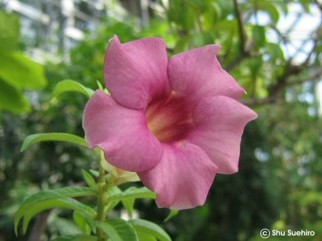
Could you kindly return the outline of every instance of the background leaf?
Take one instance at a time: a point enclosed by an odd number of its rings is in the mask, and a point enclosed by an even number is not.
[[[78,235],[74,236],[70,236],[58,237],[51,240],[52,241],[97,241],[97,237],[89,235]]]
[[[45,71],[43,67],[19,51],[20,32],[19,19],[15,14],[7,13],[0,9],[0,84],[0,110],[6,110],[18,114],[27,112],[31,110],[28,99],[24,94],[25,89],[37,89],[45,87],[47,84],[47,80],[45,76]]]
[[[9,110],[12,112],[17,114],[27,112],[30,110],[30,107],[28,99],[23,95],[23,91],[16,89],[0,78],[0,110]]]
[[[9,84],[15,88],[20,90],[28,88],[31,89],[37,89],[45,87],[47,83],[47,80],[45,76],[45,72],[43,67],[39,64],[30,59],[22,53],[17,51],[13,51],[8,53],[2,54],[0,56],[0,77]]]
[[[1,10],[0,11],[0,51],[3,55],[3,53],[9,51],[13,51],[17,49],[19,41],[20,33],[19,18],[15,15],[7,13]]]

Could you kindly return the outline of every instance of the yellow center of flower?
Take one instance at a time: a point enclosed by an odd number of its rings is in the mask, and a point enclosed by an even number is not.
[[[166,96],[159,98],[155,100],[150,103],[146,110],[146,114],[147,124],[150,131],[158,138],[160,142],[167,143],[180,140],[186,136],[187,132],[190,127],[192,123],[191,112],[188,107],[184,100],[184,98],[177,96],[176,92],[172,91],[171,93]]]

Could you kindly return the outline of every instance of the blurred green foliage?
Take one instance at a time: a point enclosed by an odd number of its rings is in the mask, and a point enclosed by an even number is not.
[[[205,206],[181,213],[163,224],[168,211],[156,208],[153,202],[142,202],[137,206],[142,218],[161,223],[176,241],[212,240],[231,241],[262,240],[258,232],[263,228],[282,230],[315,230],[315,237],[272,237],[268,240],[322,240],[322,123],[318,108],[320,99],[316,91],[317,80],[321,80],[321,26],[305,41],[313,41],[302,62],[295,60],[300,50],[291,55],[286,53],[284,46],[292,41],[278,29],[278,22],[290,13],[291,4],[298,4],[304,13],[310,14],[313,7],[322,14],[317,2],[304,0],[292,1],[267,1],[255,0],[249,1],[219,0],[175,0],[166,5],[159,2],[164,11],[161,15],[151,11],[151,19],[147,27],[141,27],[127,18],[116,20],[111,17],[101,20],[101,28],[91,33],[71,51],[69,60],[56,63],[49,62],[45,65],[47,85],[40,66],[33,62],[19,51],[19,36],[17,17],[0,12],[0,49],[6,49],[8,53],[1,50],[0,59],[0,185],[1,198],[0,227],[0,240],[14,240],[12,218],[18,204],[29,194],[42,188],[55,187],[81,182],[81,169],[96,168],[95,160],[88,151],[65,143],[46,142],[33,147],[22,155],[19,151],[22,141],[28,134],[46,132],[66,132],[83,136],[81,120],[86,98],[75,93],[62,95],[57,98],[50,98],[54,86],[63,79],[75,80],[89,87],[96,88],[98,82],[103,83],[103,61],[108,40],[116,33],[123,42],[146,36],[161,36],[167,41],[169,56],[191,48],[214,43],[222,45],[219,57],[223,67],[229,71],[248,92],[243,101],[254,108],[259,114],[259,119],[248,126],[243,139],[239,173],[231,176],[218,175],[212,188]],[[70,234],[75,231],[66,218],[68,213],[55,211],[50,213],[46,232],[41,239],[45,240],[58,234]],[[24,89],[45,88],[39,92],[32,91],[27,99]],[[31,96],[33,101],[29,114],[24,114]],[[278,33],[278,41],[271,39],[271,31]],[[258,20],[260,14],[269,20],[263,23]],[[4,15],[13,27],[1,21]]]
[[[0,10],[0,53],[1,51],[0,60],[0,110],[5,109],[17,113],[22,113],[28,111],[30,107],[28,99],[24,94],[24,89],[38,89],[43,87],[46,85],[47,81],[45,77],[45,73],[44,68],[30,59],[19,50],[19,29],[19,18],[13,14],[9,14]]]

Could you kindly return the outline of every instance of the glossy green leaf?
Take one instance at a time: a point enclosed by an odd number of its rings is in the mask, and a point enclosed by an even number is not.
[[[97,241],[97,237],[89,235],[78,235],[74,236],[68,236],[58,237],[51,240],[52,241]]]
[[[139,241],[135,230],[131,224],[130,225],[127,221],[120,219],[111,219],[105,222],[96,222],[96,226],[102,230],[110,239],[110,240],[117,241]]]
[[[134,187],[130,187],[130,188],[124,191],[125,192],[115,193],[109,196],[109,199],[115,201],[121,201],[125,199],[148,198],[154,199],[156,198],[156,194],[149,190],[148,188],[144,187],[138,188]]]
[[[171,239],[169,235],[159,226],[156,224],[146,220],[138,219],[134,219],[136,220],[131,220],[129,221],[137,231],[138,232],[142,232],[152,236],[156,238],[157,240],[162,241],[171,241]]]
[[[83,94],[88,97],[91,97],[94,92],[92,89],[88,88],[77,82],[73,80],[64,80],[60,82],[54,88],[52,96],[55,97],[63,93],[68,92],[78,92]]]
[[[44,141],[61,141],[68,142],[84,146],[86,146],[87,148],[87,144],[84,138],[72,134],[64,133],[40,133],[42,134],[37,134],[29,135],[24,141],[21,148],[21,151],[25,151],[28,148],[33,144]]]

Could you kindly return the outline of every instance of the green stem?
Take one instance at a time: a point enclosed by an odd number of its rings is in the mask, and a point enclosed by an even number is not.
[[[96,219],[99,221],[105,221],[106,214],[105,211],[105,207],[107,203],[106,196],[104,195],[106,190],[105,189],[105,180],[104,178],[105,172],[101,164],[101,159],[100,162],[99,168],[98,187],[98,202],[97,215]],[[97,235],[98,241],[106,241],[106,236],[103,231],[99,228],[97,228]]]

